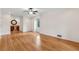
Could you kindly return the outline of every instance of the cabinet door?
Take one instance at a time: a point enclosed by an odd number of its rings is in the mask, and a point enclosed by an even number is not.
[[[10,29],[11,33],[18,33],[19,31],[19,26],[11,26]]]
[[[10,29],[12,31],[14,31],[14,26],[11,26]]]
[[[17,31],[19,31],[19,26],[17,26]]]

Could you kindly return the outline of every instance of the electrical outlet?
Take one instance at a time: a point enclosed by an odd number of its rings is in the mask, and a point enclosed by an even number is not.
[[[57,37],[62,37],[62,35],[58,34],[57,33]]]

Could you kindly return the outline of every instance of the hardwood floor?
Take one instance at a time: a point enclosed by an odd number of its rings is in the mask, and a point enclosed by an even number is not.
[[[28,33],[20,33],[8,35],[1,36],[0,39],[0,51],[75,51],[79,50],[79,43],[74,42],[70,41],[57,38],[45,35],[41,34],[40,33],[40,37],[39,34],[30,32],[26,32]]]

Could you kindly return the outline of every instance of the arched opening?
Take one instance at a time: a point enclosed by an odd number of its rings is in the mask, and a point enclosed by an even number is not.
[[[19,21],[16,20],[16,19],[12,19],[14,20],[11,20],[10,24],[11,22],[10,31],[11,35],[13,33],[19,33],[20,31],[20,26]]]

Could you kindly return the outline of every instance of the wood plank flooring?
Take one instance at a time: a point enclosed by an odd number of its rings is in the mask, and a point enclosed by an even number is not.
[[[57,38],[45,35],[41,34],[40,35],[36,33],[28,32],[26,33],[19,33],[8,35],[0,36],[0,51],[78,51],[79,49],[79,43],[70,41]]]

